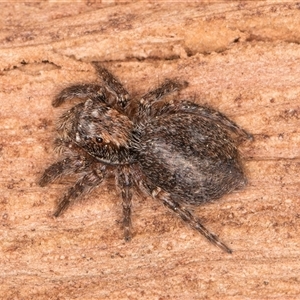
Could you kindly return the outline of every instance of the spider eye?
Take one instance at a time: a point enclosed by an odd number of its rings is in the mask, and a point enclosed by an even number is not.
[[[96,137],[96,142],[98,143],[102,143],[103,141],[103,139],[99,136]]]

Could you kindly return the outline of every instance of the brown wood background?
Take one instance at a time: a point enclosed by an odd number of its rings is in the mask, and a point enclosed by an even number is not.
[[[0,3],[0,158],[1,164],[0,187],[0,299],[299,299],[300,295],[300,204],[299,196],[300,144],[300,4],[295,2],[277,3],[273,1],[184,3],[176,2],[110,2],[99,4],[93,1],[69,4],[47,3]],[[54,95],[70,83],[89,82],[97,78],[90,61],[100,61],[115,74],[134,95],[142,94],[165,79],[176,77],[191,83],[179,96],[201,103],[208,103],[226,114],[254,135],[256,141],[244,144],[242,148],[249,184],[245,190],[231,194],[216,202],[199,208],[196,212],[206,226],[219,235],[235,252],[231,255],[225,254],[187,227],[153,199],[135,196],[133,213],[134,239],[129,243],[123,242],[121,226],[121,202],[112,182],[108,182],[88,196],[85,200],[69,209],[65,215],[57,219],[51,217],[57,200],[70,184],[69,179],[42,189],[36,183],[45,168],[58,158],[52,150],[52,141],[55,135],[55,121],[64,108],[55,109],[50,105]]]

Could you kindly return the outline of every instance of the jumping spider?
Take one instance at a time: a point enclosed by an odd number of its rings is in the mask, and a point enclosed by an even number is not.
[[[198,206],[244,186],[247,182],[240,161],[237,147],[241,141],[252,136],[221,113],[208,107],[198,105],[186,100],[174,100],[167,102],[162,99],[167,95],[182,89],[188,84],[168,79],[159,87],[147,93],[139,99],[133,101],[123,85],[107,70],[97,63],[93,63],[97,72],[103,80],[103,84],[88,84],[74,85],[62,90],[53,101],[54,108],[74,98],[83,100],[62,115],[57,128],[58,137],[55,141],[57,150],[63,155],[63,159],[53,164],[46,169],[38,184],[43,187],[60,177],[69,174],[77,174],[78,180],[60,200],[54,215],[58,216],[80,197],[100,185],[106,176],[113,172],[123,200],[123,223],[125,240],[131,240],[131,201],[134,187],[159,200],[183,220],[203,235],[212,243],[228,253],[232,252],[217,236],[209,232],[191,212],[188,207]]]

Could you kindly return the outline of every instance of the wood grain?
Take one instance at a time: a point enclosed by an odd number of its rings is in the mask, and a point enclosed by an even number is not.
[[[0,34],[0,156],[1,164],[0,187],[0,218],[1,226],[0,249],[0,299],[299,299],[300,289],[300,233],[299,170],[300,166],[300,6],[296,2],[276,3],[271,1],[183,3],[163,2],[99,3],[89,1],[70,4],[47,3],[1,3]],[[91,82],[97,79],[91,61],[100,61],[116,75],[133,95],[141,95],[167,78],[178,78],[188,81],[189,85],[178,97],[208,104],[224,113],[254,135],[255,140],[244,144],[241,148],[249,181],[247,188],[195,210],[205,225],[220,236],[235,252],[231,255],[224,254],[178,220],[156,201],[136,195],[134,199],[133,222],[135,236],[130,243],[123,242],[121,226],[121,201],[112,181],[106,183],[57,219],[51,217],[58,198],[72,182],[68,179],[43,189],[37,185],[37,180],[47,166],[58,158],[52,150],[56,119],[67,106],[55,110],[51,105],[54,95],[70,83]]]

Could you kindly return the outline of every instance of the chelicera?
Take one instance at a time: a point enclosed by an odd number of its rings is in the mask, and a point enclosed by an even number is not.
[[[56,218],[73,203],[102,183],[105,177],[113,173],[122,198],[124,236],[127,241],[131,239],[131,211],[133,190],[137,189],[157,199],[184,221],[203,235],[212,243],[228,253],[233,252],[218,237],[207,230],[190,210],[193,206],[197,206],[221,197],[225,194],[243,187],[246,183],[238,149],[240,142],[252,136],[222,114],[209,107],[199,105],[187,100],[177,100],[165,101],[164,96],[187,87],[187,83],[174,80],[167,80],[159,87],[150,91],[138,99],[132,99],[122,84],[106,69],[98,63],[94,63],[96,71],[102,79],[102,83],[73,85],[62,90],[53,101],[53,106],[56,107],[69,100],[78,98],[82,101],[67,111],[61,116],[57,127],[58,137],[55,141],[56,148],[63,158],[46,169],[39,182],[42,187],[65,175],[76,174],[78,180],[61,198],[54,214]]]

